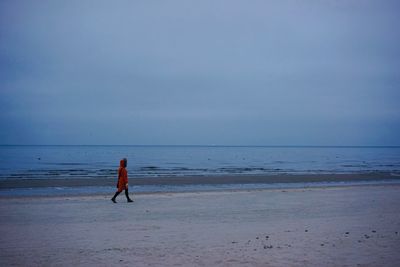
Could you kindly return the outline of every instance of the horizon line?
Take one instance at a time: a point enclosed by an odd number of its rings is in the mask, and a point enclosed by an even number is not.
[[[373,147],[380,148],[378,147],[387,148],[400,148],[400,145],[227,145],[209,144],[205,145],[195,144],[158,144],[154,145],[146,144],[0,144],[0,146],[121,146],[144,147],[360,147],[360,148],[364,147],[368,147],[373,148]]]

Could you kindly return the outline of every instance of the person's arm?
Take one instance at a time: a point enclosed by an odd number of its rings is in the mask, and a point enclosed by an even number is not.
[[[126,169],[124,169],[124,180],[126,188],[128,188],[128,175]]]

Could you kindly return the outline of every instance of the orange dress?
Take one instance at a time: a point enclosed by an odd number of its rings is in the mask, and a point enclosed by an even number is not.
[[[118,188],[118,192],[122,192],[123,190],[127,189],[126,185],[128,182],[128,178],[127,171],[124,166],[124,162],[122,159],[120,162],[120,166],[118,172],[118,182],[117,186]]]

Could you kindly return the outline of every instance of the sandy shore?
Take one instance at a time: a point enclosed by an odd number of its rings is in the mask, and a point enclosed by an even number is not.
[[[129,181],[131,185],[186,185],[201,185],[208,184],[212,185],[219,184],[261,184],[284,183],[299,183],[322,182],[348,182],[371,181],[394,180],[400,180],[400,175],[396,173],[386,172],[368,172],[364,173],[340,174],[302,174],[248,175],[216,175],[194,176],[151,177],[131,177]],[[59,178],[55,177],[42,177],[39,179],[31,179],[24,177],[18,177],[3,179],[0,180],[0,189],[25,188],[50,187],[72,187],[95,186],[115,186],[116,182],[116,177],[79,177]]]
[[[0,266],[110,266],[114,265],[139,266],[369,266],[400,266],[400,185],[382,185],[301,189],[244,191],[136,195],[134,204],[127,203],[121,195],[117,205],[108,200],[112,196],[9,198],[0,198]]]

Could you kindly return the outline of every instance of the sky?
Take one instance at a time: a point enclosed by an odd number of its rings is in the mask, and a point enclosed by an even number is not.
[[[143,145],[369,145],[373,146],[400,145],[400,2],[383,0],[370,1],[336,0],[297,0],[256,1],[250,0],[152,1],[26,1],[2,0],[0,4],[0,144],[31,145],[105,145],[120,144]]]

